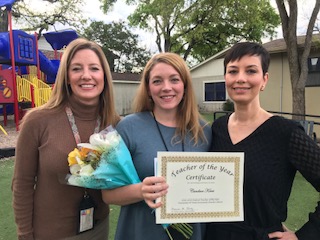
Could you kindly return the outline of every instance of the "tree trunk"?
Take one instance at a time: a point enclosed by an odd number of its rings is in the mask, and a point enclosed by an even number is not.
[[[286,44],[290,47],[288,48],[287,48],[290,73],[290,77],[292,88],[292,113],[297,114],[305,114],[305,81],[302,80],[302,77],[308,77],[307,76],[302,76],[301,73],[301,67],[299,61],[300,60],[297,48],[296,39],[296,37],[290,36],[289,39],[290,43]],[[293,119],[297,120],[302,119],[304,118],[302,117],[293,115]]]
[[[167,52],[171,52],[171,43],[170,38],[166,38],[165,40],[164,38],[164,51]]]
[[[0,8],[0,32],[8,32],[8,14],[7,10],[1,10]]]
[[[309,21],[302,52],[303,53],[299,52],[298,48],[296,32],[297,26],[298,5],[296,0],[286,1],[288,9],[286,8],[284,0],[276,0],[276,1],[281,19],[284,38],[287,46],[288,59],[290,71],[290,76],[292,87],[292,112],[296,114],[300,114],[305,115],[305,87],[308,75],[308,68],[307,61],[309,56],[312,43],[312,35],[315,21],[319,12],[320,6],[320,0],[316,1],[312,14]],[[304,116],[293,116],[293,119],[304,119]]]
[[[292,112],[296,114],[300,114],[304,115],[305,113],[305,87],[294,87],[296,88],[292,88]],[[303,120],[305,118],[302,116],[293,116],[293,119],[299,120]]]

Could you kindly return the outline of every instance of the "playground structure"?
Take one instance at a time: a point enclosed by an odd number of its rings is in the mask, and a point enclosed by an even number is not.
[[[7,110],[13,110],[17,131],[18,129],[19,120],[23,117],[23,105],[27,105],[30,107],[37,107],[42,105],[49,99],[59,65],[60,61],[58,57],[57,51],[64,48],[71,41],[78,37],[76,32],[72,30],[45,33],[44,37],[54,50],[56,59],[51,60],[46,57],[38,48],[37,34],[33,35],[28,34],[20,30],[12,30],[11,8],[15,0],[4,0],[0,2],[0,7],[6,6],[8,13],[9,32],[4,32],[0,33],[0,105],[2,105],[2,112],[0,107],[0,115],[2,113],[5,127],[7,123],[7,114],[13,114]],[[6,133],[0,124],[0,130]]]

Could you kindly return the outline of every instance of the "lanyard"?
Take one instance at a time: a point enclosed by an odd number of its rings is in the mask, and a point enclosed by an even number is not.
[[[166,151],[169,151],[163,136],[159,126],[159,123],[157,121],[155,116],[153,112],[152,111],[153,117],[155,122],[159,133],[162,140],[163,144],[165,147]],[[184,140],[182,140],[182,152],[184,152]]]
[[[76,143],[77,144],[81,143],[80,135],[78,129],[76,125],[74,116],[72,110],[71,111],[70,107],[66,106],[65,110],[71,127]],[[99,132],[101,121],[99,116],[97,119],[97,120],[95,128],[94,133],[98,133]]]

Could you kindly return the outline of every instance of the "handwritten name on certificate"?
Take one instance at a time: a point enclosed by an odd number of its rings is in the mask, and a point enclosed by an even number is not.
[[[177,223],[210,222],[244,221],[243,210],[243,184],[244,162],[244,152],[158,152],[156,164],[156,175],[165,177],[169,187],[168,194],[156,200],[163,202],[162,206],[156,209],[156,223],[160,224],[165,223]]]

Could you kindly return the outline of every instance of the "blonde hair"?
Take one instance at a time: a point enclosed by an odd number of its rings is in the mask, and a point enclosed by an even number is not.
[[[194,140],[195,144],[198,144],[199,139],[206,140],[204,135],[203,128],[200,123],[200,119],[202,119],[197,107],[195,96],[190,73],[189,69],[184,60],[178,55],[174,53],[164,52],[166,53],[160,53],[155,55],[149,60],[144,69],[140,85],[133,103],[134,112],[153,111],[154,103],[148,94],[150,77],[150,73],[155,65],[159,63],[164,63],[169,65],[173,67],[179,74],[184,84],[184,96],[180,103],[178,107],[177,118],[177,126],[176,133],[174,138],[179,136],[183,140],[189,132],[192,136],[191,140]]]
[[[52,92],[50,98],[47,103],[37,108],[31,110],[30,112],[35,111],[41,109],[54,109],[65,106],[69,99],[72,93],[71,89],[68,84],[68,70],[70,66],[71,61],[77,52],[84,49],[89,49],[96,53],[101,63],[104,73],[105,85],[103,90],[100,95],[99,104],[99,114],[101,118],[101,126],[105,127],[109,125],[115,126],[118,122],[120,118],[118,114],[115,109],[114,96],[113,90],[112,77],[109,65],[103,51],[99,45],[94,42],[88,40],[83,38],[78,38],[69,43],[65,50],[63,54],[57,74],[55,84]]]

